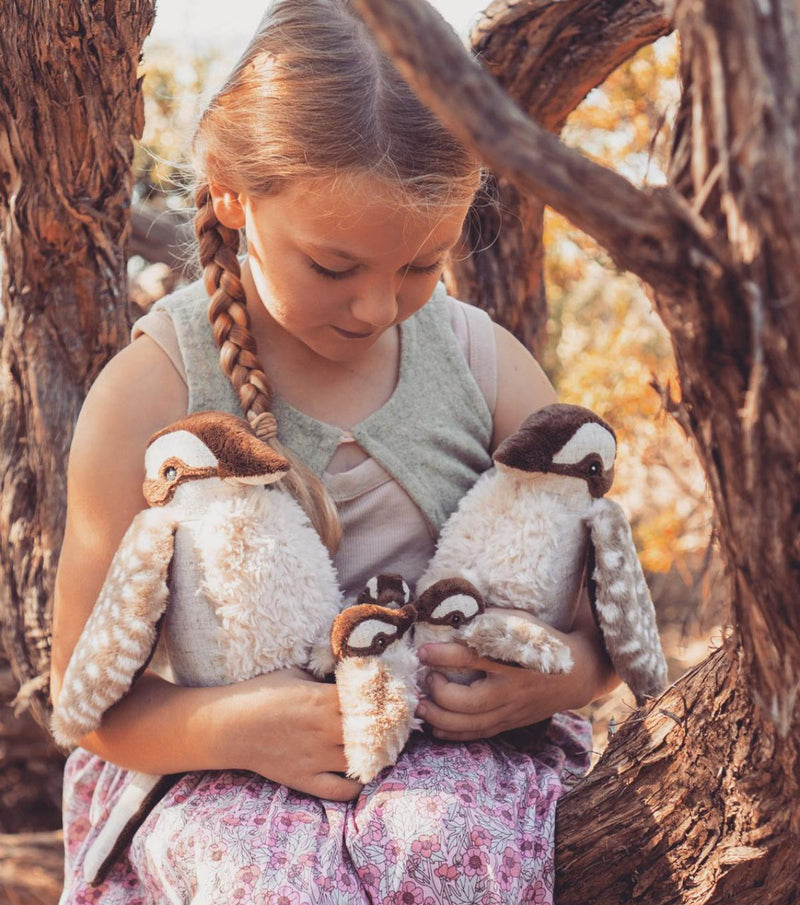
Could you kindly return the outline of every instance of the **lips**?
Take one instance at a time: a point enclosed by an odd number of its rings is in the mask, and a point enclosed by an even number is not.
[[[340,335],[349,339],[364,339],[373,336],[373,331],[359,332],[350,331],[334,326],[333,329]]]

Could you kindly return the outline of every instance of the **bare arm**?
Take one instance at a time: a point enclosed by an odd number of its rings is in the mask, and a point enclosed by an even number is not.
[[[557,395],[547,376],[528,350],[508,331],[498,325],[494,325],[498,367],[498,386],[492,440],[492,451],[507,437],[516,431],[528,415],[545,406],[557,402]]]
[[[223,688],[180,688],[148,672],[124,699],[107,713],[99,730],[83,738],[82,745],[106,759],[126,767],[152,773],[168,773],[188,770],[233,768],[248,769],[301,790],[329,798],[352,799],[361,786],[331,772],[345,770],[336,688],[312,682],[298,670],[278,673]],[[187,389],[165,355],[148,337],[142,337],[120,353],[104,370],[89,393],[76,427],[69,463],[67,521],[56,580],[51,688],[56,701],[69,657],[97,597],[116,548],[135,514],[146,506],[141,490],[146,442],[154,432],[187,413]]]

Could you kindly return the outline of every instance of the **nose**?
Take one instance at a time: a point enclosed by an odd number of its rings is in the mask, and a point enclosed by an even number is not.
[[[395,321],[398,313],[398,304],[397,287],[390,283],[381,282],[363,286],[351,302],[350,309],[352,315],[358,322],[376,328],[387,327]]]

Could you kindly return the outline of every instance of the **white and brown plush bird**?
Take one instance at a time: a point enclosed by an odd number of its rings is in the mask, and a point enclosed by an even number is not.
[[[385,607],[370,603],[360,603],[347,608],[334,620],[331,637],[336,664],[335,674],[342,718],[345,757],[347,762],[347,775],[364,783],[370,782],[382,769],[395,763],[412,730],[422,725],[415,714],[419,699],[418,684],[419,660],[407,634],[417,615],[413,604],[396,607]]]
[[[412,602],[412,595],[410,587],[398,573],[382,573],[372,577],[358,595],[353,605],[369,604],[398,609]],[[311,649],[308,668],[317,678],[325,678],[334,675],[337,661],[334,652],[331,638],[321,638]]]
[[[486,608],[483,596],[472,583],[463,578],[456,577],[442,579],[429,586],[414,603],[417,613],[413,635],[415,650],[427,643],[443,643],[454,641],[470,644],[474,626],[480,624],[478,617],[485,613]],[[468,685],[482,674],[476,671],[467,669],[436,669],[452,681]]]
[[[399,573],[382,573],[371,578],[356,599],[355,604],[361,604],[370,603],[385,607],[400,607],[413,602],[411,588]]]
[[[96,603],[73,652],[52,721],[53,734],[60,745],[69,747],[98,726],[106,710],[124,696],[151,658],[160,631],[159,655],[165,656],[172,678],[179,684],[197,686],[228,684],[281,668],[308,665],[310,651],[320,638],[326,638],[342,603],[336,573],[326,549],[296,500],[279,489],[264,488],[282,477],[289,468],[287,461],[255,436],[246,420],[223,412],[202,412],[184,418],[152,436],[145,455],[144,495],[151,508],[138,514],[119,545]],[[84,869],[88,879],[95,882],[114,859],[135,816],[163,789],[162,777],[137,774],[92,848]]]
[[[494,453],[495,468],[483,475],[463,500],[442,531],[435,554],[417,585],[418,607],[428,589],[442,579],[461,575],[473,583],[486,599],[487,611],[477,615],[462,638],[481,655],[553,674],[571,669],[570,650],[544,628],[510,614],[494,612],[491,607],[523,610],[561,631],[571,629],[582,587],[587,582],[602,637],[617,673],[631,688],[639,704],[664,688],[666,668],[657,630],[654,609],[635,550],[628,521],[619,505],[603,497],[612,484],[617,439],[609,425],[593,412],[580,406],[553,404],[531,415],[516,433],[503,442]]]

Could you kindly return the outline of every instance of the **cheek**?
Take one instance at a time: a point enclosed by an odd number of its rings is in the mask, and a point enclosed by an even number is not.
[[[257,262],[260,277],[254,273],[256,285],[265,307],[273,318],[286,325],[298,325],[312,324],[317,320],[323,318],[331,302],[332,291],[320,286],[315,274],[302,264],[284,262],[276,266],[266,268]]]
[[[424,278],[418,277],[407,280],[401,285],[398,295],[398,303],[400,319],[404,319],[410,316],[423,307],[431,297],[439,280],[438,274]]]

